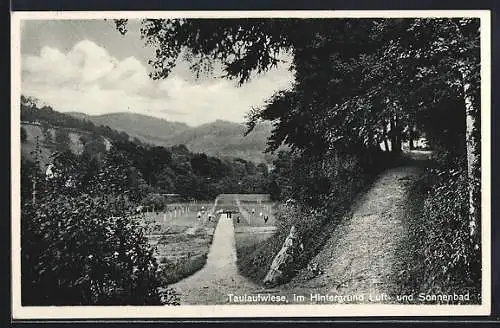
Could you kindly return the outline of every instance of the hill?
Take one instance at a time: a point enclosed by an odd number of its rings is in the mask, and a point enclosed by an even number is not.
[[[271,131],[271,125],[260,125],[253,130],[248,136],[243,136],[246,129],[244,125],[232,122],[217,120],[217,121],[209,123],[183,131],[165,142],[169,145],[184,144],[193,152],[203,152],[218,157],[238,157],[258,163],[265,162],[270,163],[272,156],[264,153],[266,147],[267,139]]]
[[[97,125],[105,125],[115,130],[125,132],[130,136],[149,144],[168,147],[180,144],[184,144],[191,152],[202,152],[212,156],[227,158],[233,158],[238,157],[258,163],[263,162],[270,164],[274,156],[264,153],[268,137],[272,128],[270,124],[260,124],[247,137],[243,136],[246,128],[243,124],[220,120],[195,127],[191,127],[183,123],[169,121],[140,114],[126,113],[116,113],[100,115],[87,115],[82,113],[73,112],[66,113],[76,118],[88,120]]]
[[[82,142],[82,138],[87,139],[95,138],[91,132],[80,129],[68,128],[60,126],[38,125],[24,122],[20,125],[26,132],[26,140],[21,143],[21,150],[22,158],[33,160],[33,156],[32,152],[36,149],[36,140],[38,139],[40,146],[40,157],[39,159],[42,167],[46,167],[50,160],[51,154],[57,150],[61,146],[61,142],[57,139],[57,135],[61,133],[67,134],[68,138],[66,142],[69,150],[76,154],[80,154],[84,151],[84,146]],[[106,150],[109,150],[111,146],[111,141],[107,138],[103,136],[99,136],[105,146]]]
[[[84,113],[78,112],[66,112],[63,114],[66,114],[78,119],[83,120],[89,120],[90,116],[90,115]]]
[[[63,162],[55,161],[62,173],[84,178],[95,173],[103,164],[121,162],[118,166],[127,177],[119,182],[127,185],[127,190],[131,190],[138,199],[152,193],[179,194],[182,199],[213,200],[218,194],[251,193],[266,193],[269,182],[266,168],[241,158],[223,159],[201,153],[191,152],[185,145],[155,146],[136,141],[125,131],[119,132],[107,126],[95,124],[84,114],[73,114],[73,116],[58,112],[49,106],[38,107],[22,97],[21,110],[21,153],[24,166],[23,176],[24,196],[29,195],[32,164],[38,163],[43,172],[58,156]],[[161,125],[166,126],[168,122],[138,115],[121,116],[119,121],[114,115],[106,115],[105,119],[111,117],[113,122],[125,122],[129,124],[133,118],[148,123],[150,128],[154,129]],[[173,123],[176,127],[186,128],[188,125]],[[111,148],[116,148],[116,152],[108,152]],[[228,136],[222,132],[222,138]],[[72,156],[82,154],[86,156]]]
[[[113,129],[121,132],[125,132],[132,137],[154,145],[165,146],[165,140],[167,140],[173,136],[191,127],[183,123],[167,121],[159,118],[133,113],[114,113],[99,115],[89,115],[77,112],[70,112],[65,114],[67,114],[80,119],[84,119],[90,121],[96,125],[108,126]]]

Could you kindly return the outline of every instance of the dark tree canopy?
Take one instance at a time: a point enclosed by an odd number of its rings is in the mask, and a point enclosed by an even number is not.
[[[166,78],[182,53],[190,62],[194,72],[211,71],[215,62],[221,65],[226,77],[237,79],[240,84],[249,80],[253,74],[259,74],[277,66],[285,54],[293,56],[289,67],[295,71],[295,83],[293,89],[278,91],[263,108],[249,110],[249,132],[259,120],[273,121],[275,127],[269,140],[269,150],[276,150],[283,142],[295,149],[322,156],[331,147],[367,148],[374,147],[387,138],[396,143],[409,135],[411,126],[417,126],[421,129],[432,129],[422,117],[446,99],[461,97],[462,73],[464,68],[473,90],[478,90],[479,19],[268,19],[237,19],[145,19],[142,23],[141,33],[146,43],[156,49],[156,56],[151,61],[153,79]],[[126,20],[116,20],[117,26],[121,33],[126,33]],[[385,131],[385,127],[390,125],[390,131]]]

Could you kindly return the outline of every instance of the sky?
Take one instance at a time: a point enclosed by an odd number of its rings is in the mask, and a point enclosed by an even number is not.
[[[75,111],[93,115],[117,112],[132,112],[185,123],[195,126],[221,119],[236,122],[244,122],[245,114],[253,107],[260,107],[275,92],[289,87],[293,80],[293,73],[288,70],[288,65],[284,64],[266,73],[254,76],[250,81],[238,87],[236,81],[220,78],[215,74],[198,78],[189,69],[189,65],[180,58],[174,70],[166,79],[154,81],[147,76],[151,69],[148,60],[153,57],[154,49],[146,46],[140,36],[140,21],[129,21],[127,34],[123,36],[116,30],[113,21],[97,20],[26,20],[21,23],[21,90],[23,95],[35,97],[61,112]]]

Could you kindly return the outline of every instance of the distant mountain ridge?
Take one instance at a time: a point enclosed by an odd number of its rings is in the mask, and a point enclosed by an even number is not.
[[[153,144],[158,144],[162,143],[164,139],[169,138],[180,132],[190,128],[187,124],[178,122],[171,122],[162,119],[140,114],[132,113],[114,113],[98,115],[92,115],[76,112],[68,112],[67,114],[76,118],[88,120],[97,125],[104,125],[120,132],[125,132],[131,136]]]
[[[80,119],[88,120],[97,125],[105,125],[115,130],[125,132],[131,136],[149,144],[168,147],[180,144],[184,144],[191,152],[202,152],[212,156],[233,158],[238,157],[258,163],[264,162],[270,164],[275,156],[263,153],[267,145],[267,140],[273,127],[268,123],[259,124],[248,136],[243,136],[247,128],[242,124],[222,120],[218,120],[195,127],[191,127],[184,123],[170,121],[145,115],[132,113],[117,113],[98,115],[89,115],[77,112],[67,112],[67,114]]]

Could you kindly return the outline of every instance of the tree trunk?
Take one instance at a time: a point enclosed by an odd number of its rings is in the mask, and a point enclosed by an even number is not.
[[[409,130],[408,134],[409,133],[408,137],[409,141],[409,150],[413,150],[415,148],[414,145],[414,131],[412,127],[410,126],[409,125]]]
[[[391,128],[390,132],[391,142],[391,152],[395,154],[396,154],[400,153],[401,149],[401,139],[400,132],[397,125],[397,118],[395,117],[391,117],[390,124]]]
[[[402,130],[401,125],[397,116],[395,117],[396,129],[396,150],[395,148],[396,153],[401,153],[402,147]]]
[[[475,123],[475,118],[473,115],[474,110],[473,97],[470,92],[470,83],[468,83],[464,72],[462,70],[462,75],[464,79],[463,89],[464,95],[466,114],[466,142],[467,160],[467,164],[469,187],[469,219],[470,235],[473,236],[477,233],[477,224],[476,205],[474,202],[475,181],[474,172],[474,166],[477,162],[476,145],[477,141],[475,139],[473,134]]]
[[[401,153],[402,147],[402,137],[400,131],[397,131],[396,140],[396,141],[395,153]]]
[[[388,136],[387,125],[384,121],[383,132],[384,130],[384,137],[383,141],[386,153],[390,151],[388,141]]]
[[[384,141],[385,152],[386,150],[387,152],[390,151],[388,141],[387,139],[382,140]]]
[[[368,147],[366,148],[371,149],[374,147],[374,141],[373,134],[370,132],[368,132],[367,145]]]
[[[476,187],[474,173],[474,166],[477,165],[478,154],[476,152],[476,146],[478,141],[475,138],[473,134],[476,120],[473,114],[475,109],[474,106],[474,97],[470,89],[469,70],[473,65],[460,61],[458,64],[458,69],[462,77],[463,94],[465,103],[466,117],[466,145],[467,159],[469,203],[469,218],[470,236],[472,237],[477,234],[477,220],[478,216],[476,212],[476,205],[474,202],[474,196]],[[454,24],[458,36],[463,37],[460,27],[456,24]],[[478,248],[478,243],[473,247]]]

